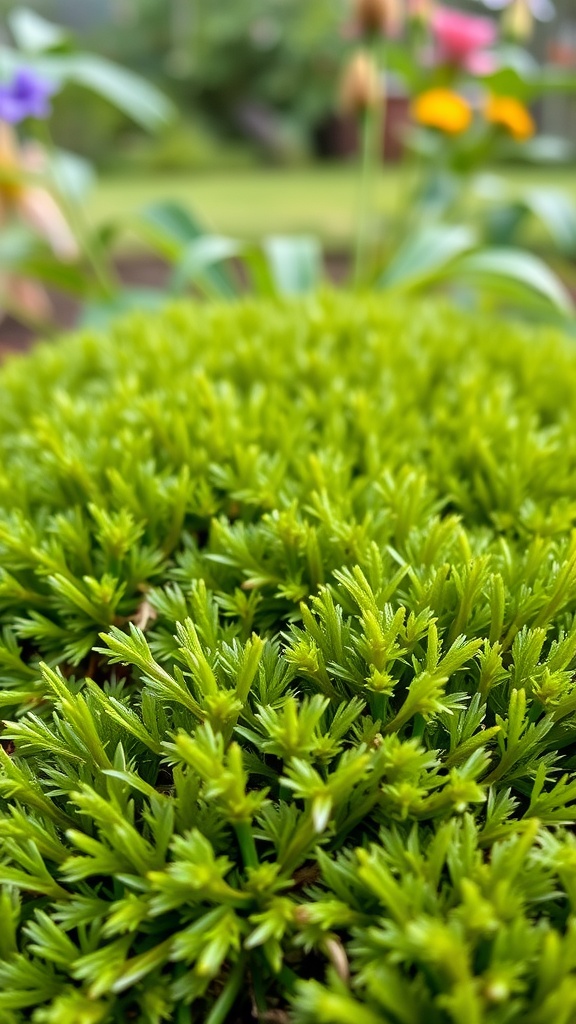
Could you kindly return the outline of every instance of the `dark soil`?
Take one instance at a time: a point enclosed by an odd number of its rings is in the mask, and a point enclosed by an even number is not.
[[[121,259],[118,263],[117,270],[122,281],[129,287],[138,287],[163,288],[167,282],[169,270],[166,264],[158,258],[149,255]],[[0,362],[10,353],[26,351],[32,344],[36,337],[34,331],[8,315],[0,324]],[[71,329],[76,325],[80,309],[79,303],[60,293],[53,292],[50,296],[54,312],[54,318],[58,329],[64,331]]]
[[[123,258],[117,265],[118,275],[127,287],[157,288],[162,290],[166,285],[170,271],[166,263],[154,256],[149,254]],[[11,317],[6,317],[0,324],[0,364],[7,355],[28,350],[38,337],[32,330]],[[56,333],[75,328],[80,310],[79,303],[59,293],[55,293],[51,295],[56,326]],[[345,282],[350,266],[350,257],[344,253],[330,255],[326,262],[326,271],[328,279],[339,286]],[[571,291],[576,302],[576,291],[572,283]]]
[[[169,275],[169,268],[162,260],[152,255],[139,255],[118,260],[117,270],[120,278],[128,287],[165,288]],[[25,351],[30,348],[37,336],[31,329],[9,316],[0,323],[0,362],[9,354]],[[59,293],[52,293],[51,298],[57,330],[67,331],[76,325],[80,309],[79,303],[70,298]],[[344,255],[332,255],[327,262],[327,272],[330,279],[336,283],[343,283],[349,264],[349,258]]]

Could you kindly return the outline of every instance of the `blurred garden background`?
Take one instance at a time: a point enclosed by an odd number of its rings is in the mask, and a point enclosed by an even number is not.
[[[417,258],[424,243],[443,256],[411,273],[410,286],[445,283],[445,266],[465,256],[457,297],[466,303],[475,278],[494,281],[501,275],[503,246],[545,260],[546,303],[552,294],[546,273],[557,275],[567,294],[575,290],[576,224],[576,11],[573,0],[446,0],[367,0],[242,0],[37,0],[26,7],[1,0],[2,79],[31,68],[52,83],[48,142],[45,118],[11,124],[12,141],[3,143],[4,228],[0,249],[5,281],[41,279],[56,313],[18,289],[4,287],[3,303],[15,339],[14,319],[25,326],[22,338],[51,320],[68,325],[78,318],[79,303],[96,317],[136,302],[155,304],[168,285],[171,294],[187,287],[231,290],[214,266],[238,261],[241,247],[262,245],[273,279],[318,281],[317,264],[340,281],[356,253],[356,283],[397,285],[394,257],[414,231],[426,228],[427,236],[414,240]],[[24,148],[30,144],[59,161],[59,171],[46,183],[76,237],[79,257],[50,262],[55,247],[42,225],[23,218],[40,238],[23,240],[14,189],[14,174],[32,170]],[[236,285],[263,279],[252,252],[246,269],[228,269]],[[518,263],[513,283],[532,290],[538,266]],[[378,78],[375,118],[356,90],[368,87],[372,69]],[[468,262],[482,245],[494,252],[496,263]],[[450,103],[456,99],[467,106],[463,121],[450,121]],[[278,260],[299,262],[299,269],[278,270]],[[89,285],[79,273],[92,266]]]

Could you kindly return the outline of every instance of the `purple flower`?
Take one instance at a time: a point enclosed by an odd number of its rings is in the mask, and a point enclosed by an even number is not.
[[[0,84],[0,120],[13,124],[17,124],[29,117],[45,119],[51,112],[50,98],[56,90],[56,86],[31,68],[22,67],[16,71],[10,82]]]

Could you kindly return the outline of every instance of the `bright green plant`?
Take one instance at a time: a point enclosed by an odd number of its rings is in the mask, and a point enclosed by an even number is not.
[[[0,375],[1,738],[0,827],[2,902],[0,1006],[1,1024],[90,1024],[136,1020],[234,1024],[251,1019],[332,1024],[569,1024],[576,1018],[575,743],[576,585],[576,353],[563,336],[462,315],[439,305],[386,304],[379,298],[329,295],[295,303],[178,305],[160,317],[137,314],[104,337],[87,333],[10,363]]]

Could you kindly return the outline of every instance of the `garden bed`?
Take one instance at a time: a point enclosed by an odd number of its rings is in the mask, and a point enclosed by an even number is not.
[[[139,287],[157,289],[165,288],[170,272],[168,265],[161,259],[151,254],[135,254],[123,256],[117,263],[118,274],[123,283],[129,287]],[[35,341],[36,335],[32,329],[8,316],[0,325],[0,361],[9,354],[28,350]],[[51,300],[53,304],[56,330],[67,331],[75,326],[80,312],[80,305],[68,297],[58,293],[51,293]],[[349,268],[350,258],[344,254],[333,253],[326,258],[326,271],[330,280],[337,284],[343,281]]]
[[[134,254],[125,256],[117,262],[117,270],[120,278],[125,285],[161,289],[166,286],[169,270],[164,261],[150,254]],[[12,352],[25,351],[30,348],[36,337],[35,331],[8,315],[0,325],[0,359]],[[52,292],[50,296],[54,312],[55,330],[67,331],[75,326],[80,312],[80,305],[72,299],[59,293]]]

